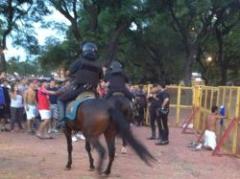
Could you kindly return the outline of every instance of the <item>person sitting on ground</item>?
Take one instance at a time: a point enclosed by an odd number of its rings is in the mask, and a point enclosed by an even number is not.
[[[203,136],[203,146],[207,149],[214,150],[216,148],[217,142],[216,132],[217,122],[220,119],[224,117],[220,115],[219,115],[218,111],[218,107],[216,106],[212,106],[211,110],[211,114],[209,114],[206,120],[205,127],[201,136],[199,139],[200,141]],[[200,143],[201,144],[197,145],[196,149],[201,149],[202,144]]]

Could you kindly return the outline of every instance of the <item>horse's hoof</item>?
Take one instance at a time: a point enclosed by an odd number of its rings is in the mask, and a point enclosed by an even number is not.
[[[65,168],[65,170],[70,170],[71,168],[71,166],[67,165]]]
[[[104,171],[105,176],[106,175],[109,175],[111,173],[109,172],[111,171],[108,170]]]
[[[103,174],[102,170],[98,168],[97,171],[97,173],[101,176]]]
[[[90,166],[89,171],[94,171],[95,169],[95,167],[94,166]]]

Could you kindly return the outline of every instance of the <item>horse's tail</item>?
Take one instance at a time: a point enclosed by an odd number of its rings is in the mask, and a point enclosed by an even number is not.
[[[123,105],[121,101],[118,99],[117,98],[114,105],[115,109],[117,109],[121,111]]]
[[[144,145],[139,142],[133,135],[126,120],[124,118],[123,114],[117,110],[115,109],[110,109],[109,112],[113,121],[116,125],[118,131],[121,136],[122,137],[123,137],[134,150],[139,157],[148,165],[151,165],[151,162],[156,161],[156,160]]]

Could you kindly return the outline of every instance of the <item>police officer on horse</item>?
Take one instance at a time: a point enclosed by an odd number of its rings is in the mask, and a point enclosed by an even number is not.
[[[66,105],[69,102],[75,99],[77,96],[83,92],[87,91],[91,91],[95,93],[96,95],[96,89],[99,82],[103,75],[102,69],[101,66],[96,63],[97,57],[97,47],[95,43],[90,42],[86,42],[81,45],[81,56],[75,61],[71,64],[69,69],[70,85],[65,89],[63,94],[60,95],[59,100],[60,115],[59,118],[60,121],[63,121],[65,117]]]
[[[110,66],[110,67],[106,73],[105,77],[105,81],[108,82],[108,92],[106,96],[107,99],[113,95],[115,93],[121,93],[125,96],[131,101],[134,99],[134,95],[127,89],[126,84],[127,82],[128,84],[129,80],[123,69],[123,68],[122,64],[117,61],[113,61]]]

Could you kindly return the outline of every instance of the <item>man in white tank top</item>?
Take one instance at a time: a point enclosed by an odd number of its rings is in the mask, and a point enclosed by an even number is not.
[[[37,108],[37,104],[35,87],[35,83],[34,82],[30,82],[29,85],[28,89],[25,91],[24,96],[24,105],[27,117],[27,129],[29,134],[33,134],[34,133],[33,126],[34,119],[37,117],[38,113]]]

